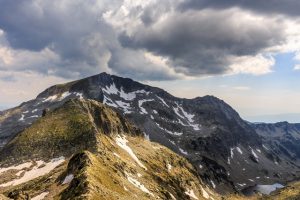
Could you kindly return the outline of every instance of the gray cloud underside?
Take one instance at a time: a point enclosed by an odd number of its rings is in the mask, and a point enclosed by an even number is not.
[[[44,60],[30,62],[30,59],[37,59],[38,55],[33,58],[29,56],[25,64],[21,58],[19,64],[14,65],[14,70],[22,71],[29,70],[44,74],[51,74],[62,77],[75,78],[89,75],[104,71],[108,71],[142,80],[168,80],[180,77],[177,73],[192,76],[227,73],[233,57],[248,56],[253,56],[264,53],[265,49],[285,42],[286,38],[283,25],[280,20],[266,18],[259,23],[246,19],[239,19],[241,10],[222,10],[231,7],[239,7],[267,13],[280,13],[296,15],[296,10],[300,4],[296,1],[288,0],[280,8],[278,0],[268,7],[264,1],[256,1],[258,6],[247,1],[216,1],[188,0],[180,5],[175,1],[164,1],[148,5],[140,12],[140,7],[130,10],[130,16],[138,16],[142,23],[131,30],[130,34],[125,31],[121,31],[105,20],[102,15],[109,10],[116,11],[123,5],[123,1],[115,0],[104,1],[90,0],[86,1],[72,0],[46,0],[42,1],[32,0],[0,0],[0,27],[3,31],[9,47],[17,51],[44,52]],[[167,58],[167,63],[171,69],[164,68],[145,59],[145,51],[161,57]],[[4,65],[0,63],[0,70],[8,70]],[[216,8],[218,11],[203,8]]]
[[[281,14],[291,16],[299,16],[300,14],[299,9],[300,11],[300,1],[296,0],[283,0],[285,1],[279,0],[187,0],[183,2],[178,6],[178,10],[197,9],[213,8],[218,9],[224,9],[232,7],[238,7],[256,12],[266,15],[271,14]]]
[[[254,22],[244,21],[237,23],[239,15],[233,15],[230,12],[210,13],[215,11],[206,11],[201,13],[197,12],[176,13],[160,23],[154,23],[139,30],[130,36],[123,33],[119,38],[123,46],[137,49],[144,48],[158,55],[162,55],[170,58],[171,65],[176,69],[190,75],[197,74],[220,74],[224,73],[228,70],[227,66],[230,62],[229,57],[250,55],[254,56],[266,48],[284,42],[284,33],[276,21],[269,20],[265,20],[263,24]]]

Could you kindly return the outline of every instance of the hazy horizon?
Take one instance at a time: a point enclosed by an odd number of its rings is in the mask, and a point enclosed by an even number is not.
[[[236,110],[244,120],[255,123],[255,122],[262,123],[273,123],[286,121],[290,123],[300,123],[300,113],[285,113],[267,114],[247,115],[246,115],[240,110],[225,100],[226,97],[221,97],[217,95],[213,94],[208,94],[198,95],[198,96],[194,94],[185,96],[180,95],[180,91],[179,93],[176,91],[172,91],[172,88],[165,88],[163,87],[165,83],[163,85],[159,85],[162,83],[156,82],[142,82],[143,84],[147,84],[147,85],[160,87],[168,92],[173,95],[177,97],[185,98],[189,98],[202,97],[206,95],[212,95],[223,100]],[[17,102],[13,104],[0,104],[0,111],[15,107],[19,105],[23,102],[33,99],[41,92],[46,89],[47,89],[47,87],[42,89],[42,90],[38,92],[30,98],[23,101]],[[167,85],[172,85],[172,83],[167,83]],[[53,85],[49,85],[48,87],[49,87]]]

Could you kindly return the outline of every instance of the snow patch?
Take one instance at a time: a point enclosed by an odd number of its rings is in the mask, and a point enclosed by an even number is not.
[[[258,161],[258,156],[257,155],[251,147],[250,147],[252,155],[255,157],[256,161]]]
[[[210,181],[211,183],[213,188],[215,189],[216,187],[215,183],[211,180]]]
[[[59,99],[59,101],[60,101],[71,95],[72,94],[68,91],[63,93],[62,93]]]
[[[120,91],[116,86],[114,82],[109,86],[107,86],[104,88],[101,89],[108,94],[114,94],[118,95],[123,99],[129,101],[131,101],[135,99],[137,94],[144,94],[149,95],[147,94],[151,93],[144,90],[139,90],[131,92],[126,93],[123,89],[123,87],[120,88]]]
[[[174,141],[170,140],[168,141],[174,145],[176,145],[176,143]]]
[[[17,179],[12,180],[12,181],[1,184],[0,187],[14,186],[17,185],[27,182],[36,178],[44,175],[47,174],[59,165],[65,161],[65,159],[62,155],[62,157],[52,159],[50,162],[46,163],[43,161],[37,161],[37,165],[35,166],[30,170],[25,172],[23,176]],[[40,166],[44,165],[43,166],[43,167]]]
[[[242,150],[238,147],[236,147],[237,151],[241,154],[243,154]]]
[[[177,200],[172,193],[169,192],[170,196],[171,196],[172,200]]]
[[[114,82],[109,86],[107,86],[104,88],[101,89],[106,92],[108,94],[118,94],[118,89],[116,87]]]
[[[30,116],[27,118],[38,118],[40,116],[36,115],[32,115],[34,116]]]
[[[15,174],[16,176],[20,176],[24,171],[25,170],[22,170],[20,171]]]
[[[112,107],[118,108],[119,106],[116,104],[109,98],[105,96],[104,95],[103,104],[105,104]]]
[[[234,153],[233,152],[234,148],[230,148],[230,156],[233,160]]]
[[[230,157],[227,158],[227,163],[230,165],[231,164]]]
[[[177,104],[176,104],[179,109],[180,109],[184,116],[188,121],[190,126],[194,128],[193,129],[196,131],[201,129],[200,128],[199,125],[195,124],[194,123],[193,125],[194,121],[193,119],[195,115],[194,114],[190,114],[185,111],[182,106],[180,106]]]
[[[128,93],[124,92],[122,86],[120,92],[120,97],[126,100],[130,101],[136,98],[136,96],[135,92],[132,92]]]
[[[209,194],[205,191],[207,190],[205,190],[201,187],[202,194],[204,198],[209,199],[210,198]]]
[[[33,113],[34,113],[38,111],[38,109],[35,109],[30,112]]]
[[[143,100],[139,100],[138,103],[140,109],[140,113],[143,114],[148,114],[148,113],[145,108],[142,107],[143,103],[151,101],[154,101],[154,99],[147,99],[149,100],[145,99]]]
[[[42,200],[50,193],[48,192],[44,192],[40,194],[30,199],[33,200]]]
[[[122,108],[125,114],[128,114],[132,112],[128,109],[131,109],[130,104],[122,101],[116,101],[116,104],[120,105],[118,106]]]
[[[62,185],[67,184],[71,182],[73,180],[74,176],[73,174],[70,174],[66,176],[62,183]]]
[[[189,190],[185,191],[185,195],[186,194],[194,199],[198,199],[197,200],[199,199],[197,197],[192,189],[187,189]]]
[[[20,119],[17,121],[24,121],[24,117],[26,117],[22,114]]]
[[[172,165],[168,163],[167,166],[168,171],[170,172],[172,169]]]
[[[80,98],[78,99],[83,99],[83,93],[75,92],[74,91],[74,95],[78,97]]]
[[[137,94],[145,94],[147,95],[151,92],[147,92],[144,90],[139,90],[127,93],[123,91],[123,90],[122,86],[120,92],[119,90],[120,96],[120,97],[126,100],[131,101],[135,99]]]
[[[4,172],[8,171],[9,170],[21,170],[25,168],[28,168],[32,166],[32,162],[28,162],[18,165],[16,165],[5,168],[0,168],[0,175]]]
[[[126,151],[133,159],[134,160],[136,161],[138,165],[146,170],[148,169],[141,163],[141,162],[137,157],[129,146],[127,146],[128,139],[127,141],[126,136],[123,135],[123,136],[118,135],[115,140],[116,140],[116,144]]]
[[[180,136],[184,133],[178,132],[173,132],[166,129],[162,127],[157,123],[155,124],[161,129],[167,132],[168,134],[178,136]]]
[[[113,153],[116,157],[121,158],[120,155],[114,152],[115,153]]]
[[[179,150],[182,154],[187,155],[188,155],[188,152],[184,150],[179,147],[178,148]]]
[[[264,144],[262,145],[264,149],[269,150]]]
[[[164,99],[158,96],[156,96],[166,107],[170,107],[169,106],[164,100]]]
[[[144,138],[149,141],[150,141],[150,135],[145,133],[144,131]]]
[[[179,113],[179,108],[177,107],[175,108],[173,108],[173,109],[177,116],[178,116],[183,119],[185,119],[184,116]]]
[[[132,177],[128,174],[126,172],[127,180],[136,187],[140,189],[142,191],[151,195],[152,196],[154,196],[153,193],[152,193],[142,184],[137,180]]]
[[[256,152],[257,150],[260,154],[261,152],[261,150],[260,149],[256,149]]]
[[[186,112],[185,111],[180,105],[179,107],[181,110],[183,114],[188,120],[190,123],[194,123],[193,117],[196,115],[190,114]]]
[[[51,95],[53,96],[48,96],[50,97],[46,98],[42,101],[43,103],[48,102],[52,102],[56,100],[58,98],[57,95]]]

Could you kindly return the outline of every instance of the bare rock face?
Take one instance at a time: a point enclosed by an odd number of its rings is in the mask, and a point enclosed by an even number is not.
[[[161,89],[142,84],[129,79],[103,73],[98,75],[65,84],[52,86],[44,91],[33,100],[26,102],[15,108],[3,112],[0,116],[0,142],[3,146],[27,127],[37,120],[42,119],[44,109],[54,110],[70,99],[91,99],[107,105],[126,118],[141,130],[144,136],[167,147],[177,153],[187,158],[193,165],[204,182],[220,193],[239,191],[256,184],[263,184],[288,181],[299,177],[299,145],[294,134],[288,137],[295,137],[291,145],[291,140],[281,139],[277,137],[271,137],[272,134],[262,134],[258,125],[254,125],[243,120],[236,111],[223,101],[213,96],[198,97],[193,99],[178,98],[173,96]],[[110,130],[112,126],[101,123],[101,119],[97,119],[98,126],[102,126],[103,131]]]

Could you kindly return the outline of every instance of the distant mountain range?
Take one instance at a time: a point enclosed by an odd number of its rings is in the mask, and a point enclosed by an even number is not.
[[[248,116],[247,119],[248,120],[252,122],[265,123],[274,123],[286,121],[290,123],[299,123],[300,119],[300,113],[288,113],[284,114],[280,114],[266,115]]]
[[[185,191],[180,189],[180,193],[172,194],[176,199],[201,198],[209,196],[217,198],[221,195],[228,195],[236,192],[241,193],[258,184],[286,183],[300,177],[300,126],[296,124],[283,123],[275,124],[260,124],[250,123],[242,119],[236,111],[222,100],[212,96],[199,97],[192,99],[176,98],[160,88],[145,85],[127,78],[101,73],[101,74],[64,84],[56,85],[47,89],[32,100],[23,103],[19,106],[0,113],[0,163],[6,166],[20,164],[27,159],[46,160],[61,157],[68,158],[79,150],[86,150],[95,154],[95,160],[90,153],[79,154],[85,158],[78,157],[73,159],[88,159],[87,163],[97,163],[98,153],[110,154],[110,149],[116,148],[107,146],[111,141],[111,134],[116,142],[122,133],[132,135],[132,130],[128,128],[131,123],[140,130],[138,136],[167,147],[176,153],[184,157],[192,164],[195,171],[190,171],[193,175],[192,179],[199,176],[199,182],[174,178],[174,187],[182,187],[182,181],[191,187]],[[132,151],[127,148],[124,137],[119,143],[134,159],[140,167],[147,161],[147,157],[137,149],[142,148],[144,141],[139,148],[138,139],[132,139],[140,156],[133,156]],[[165,196],[174,190],[154,192],[141,186],[151,199],[151,193],[164,199],[169,199]],[[90,129],[94,131],[100,129],[110,138],[100,139]],[[148,166],[158,170],[163,164],[150,161]],[[102,114],[102,103],[110,107],[109,114]],[[157,184],[162,177],[150,175],[154,178],[152,185]],[[157,155],[157,159],[161,159],[157,153],[149,151],[149,157]],[[98,146],[105,141],[104,150],[99,151]],[[196,189],[201,187],[205,190],[196,194]],[[131,169],[131,173],[137,174],[137,169]],[[143,157],[143,162],[137,161],[138,157]],[[184,162],[175,166],[187,166]],[[68,169],[75,170],[70,163]],[[77,116],[81,111],[83,116]],[[168,176],[166,173],[160,176]],[[11,187],[9,191],[15,190]],[[110,155],[107,159],[112,159]],[[93,171],[90,171],[92,177]]]

